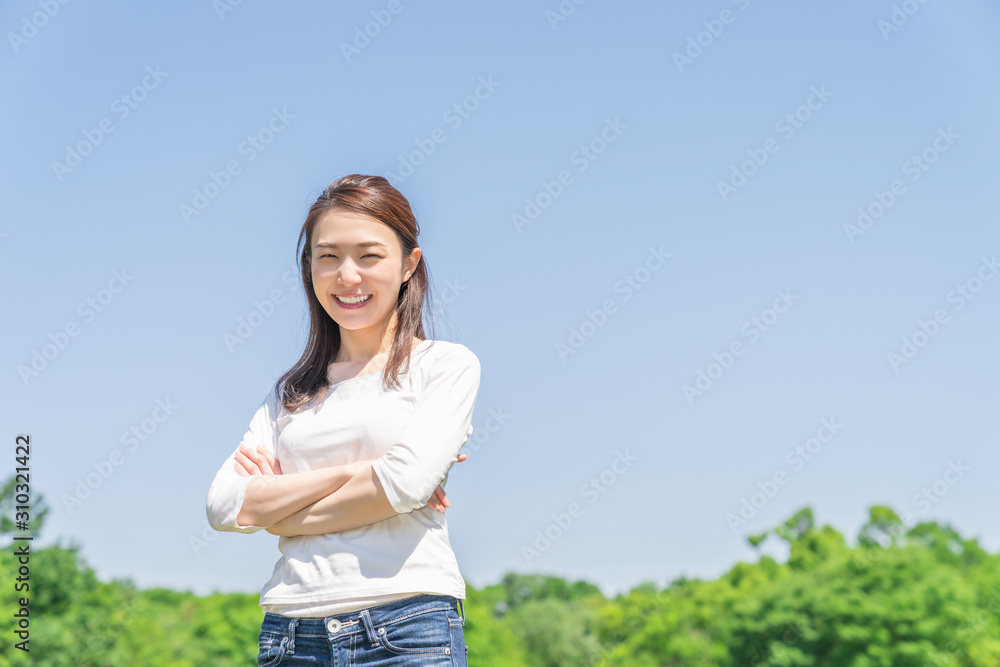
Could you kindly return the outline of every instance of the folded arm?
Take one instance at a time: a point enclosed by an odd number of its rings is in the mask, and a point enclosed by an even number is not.
[[[474,353],[460,345],[447,357],[440,359],[428,374],[418,403],[395,442],[382,457],[365,463],[359,472],[336,491],[269,526],[268,533],[286,536],[330,533],[358,528],[427,506],[442,512],[448,504],[442,488],[452,465],[468,457],[459,451],[472,433],[471,421],[480,383],[480,364]]]
[[[312,535],[332,533],[358,528],[390,518],[398,514],[390,503],[378,478],[374,473],[371,463],[367,463],[361,471],[352,477],[337,490],[268,526],[267,532],[281,536]]]
[[[333,533],[357,528],[390,518],[399,514],[392,506],[378,477],[374,472],[372,462],[365,462],[358,473],[332,493],[268,526],[267,532],[281,536],[311,535]],[[450,504],[440,484],[426,506],[443,513]],[[463,453],[458,456],[458,462],[464,461],[468,456]]]
[[[270,526],[338,490],[359,472],[359,467],[356,463],[317,469],[300,473],[252,475],[247,485],[242,507],[237,516],[237,525]]]
[[[259,531],[339,489],[362,468],[358,463],[332,466],[296,473],[280,473],[259,471],[251,458],[240,457],[238,448],[218,473],[209,491],[206,504],[209,523],[215,530],[250,533]],[[252,468],[253,472],[247,472],[247,467]],[[249,456],[259,457],[259,453]]]

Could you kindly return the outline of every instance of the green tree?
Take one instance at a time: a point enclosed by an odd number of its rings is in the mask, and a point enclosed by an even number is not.
[[[760,553],[757,562],[738,562],[715,581],[678,576],[663,588],[648,580],[609,600],[593,584],[549,575],[507,573],[500,582],[479,590],[467,585],[465,636],[471,665],[498,667],[732,667],[752,665],[775,667],[997,667],[1000,663],[1000,555],[987,553],[974,539],[964,539],[953,527],[925,521],[906,531],[892,508],[873,504],[853,548],[828,524],[818,528],[811,508],[805,507],[772,529],[746,538],[755,549],[771,534],[791,546],[786,563]],[[31,664],[52,667],[203,667],[225,667],[254,664],[261,617],[257,593],[196,595],[157,587],[139,591],[130,580],[100,581],[79,555],[79,544],[57,545],[32,550],[30,565],[31,654],[15,650],[11,641],[0,643],[0,667]],[[17,572],[19,566],[9,544],[0,554],[2,572]],[[14,505],[15,482],[7,480],[0,503],[9,517]],[[39,494],[30,526],[36,535],[48,511]],[[0,594],[7,610],[17,609],[19,593],[7,585]]]

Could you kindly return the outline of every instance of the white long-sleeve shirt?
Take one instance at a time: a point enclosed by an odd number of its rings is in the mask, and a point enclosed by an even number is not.
[[[425,506],[438,485],[443,484],[463,445],[473,433],[471,421],[480,383],[480,362],[473,352],[457,342],[422,340],[411,353],[409,371],[399,373],[400,389],[383,390],[381,371],[332,383],[328,394],[319,404],[315,398],[293,414],[288,411],[272,389],[256,411],[241,443],[255,449],[261,444],[275,455],[284,475],[375,458],[373,467],[397,516],[365,526],[331,534],[278,537],[280,557],[261,593],[260,604],[265,610],[292,616],[321,616],[363,608],[420,593],[446,594],[465,600],[465,584],[449,541],[446,516]],[[263,530],[264,526],[240,526],[236,521],[251,476],[240,476],[234,468],[236,448],[219,469],[209,490],[205,511],[214,530],[251,533]]]

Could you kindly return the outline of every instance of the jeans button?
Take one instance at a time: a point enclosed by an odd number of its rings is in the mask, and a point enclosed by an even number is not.
[[[330,632],[335,634],[342,628],[342,624],[339,620],[334,618],[329,620],[327,624],[327,627]]]

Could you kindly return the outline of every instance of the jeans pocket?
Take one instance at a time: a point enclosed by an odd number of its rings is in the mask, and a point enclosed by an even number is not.
[[[257,663],[258,667],[272,667],[278,665],[285,655],[288,638],[280,633],[265,631],[259,635]]]
[[[452,641],[451,630],[446,607],[407,615],[397,620],[389,621],[376,629],[380,644],[389,651],[397,655],[434,654],[450,654]]]

